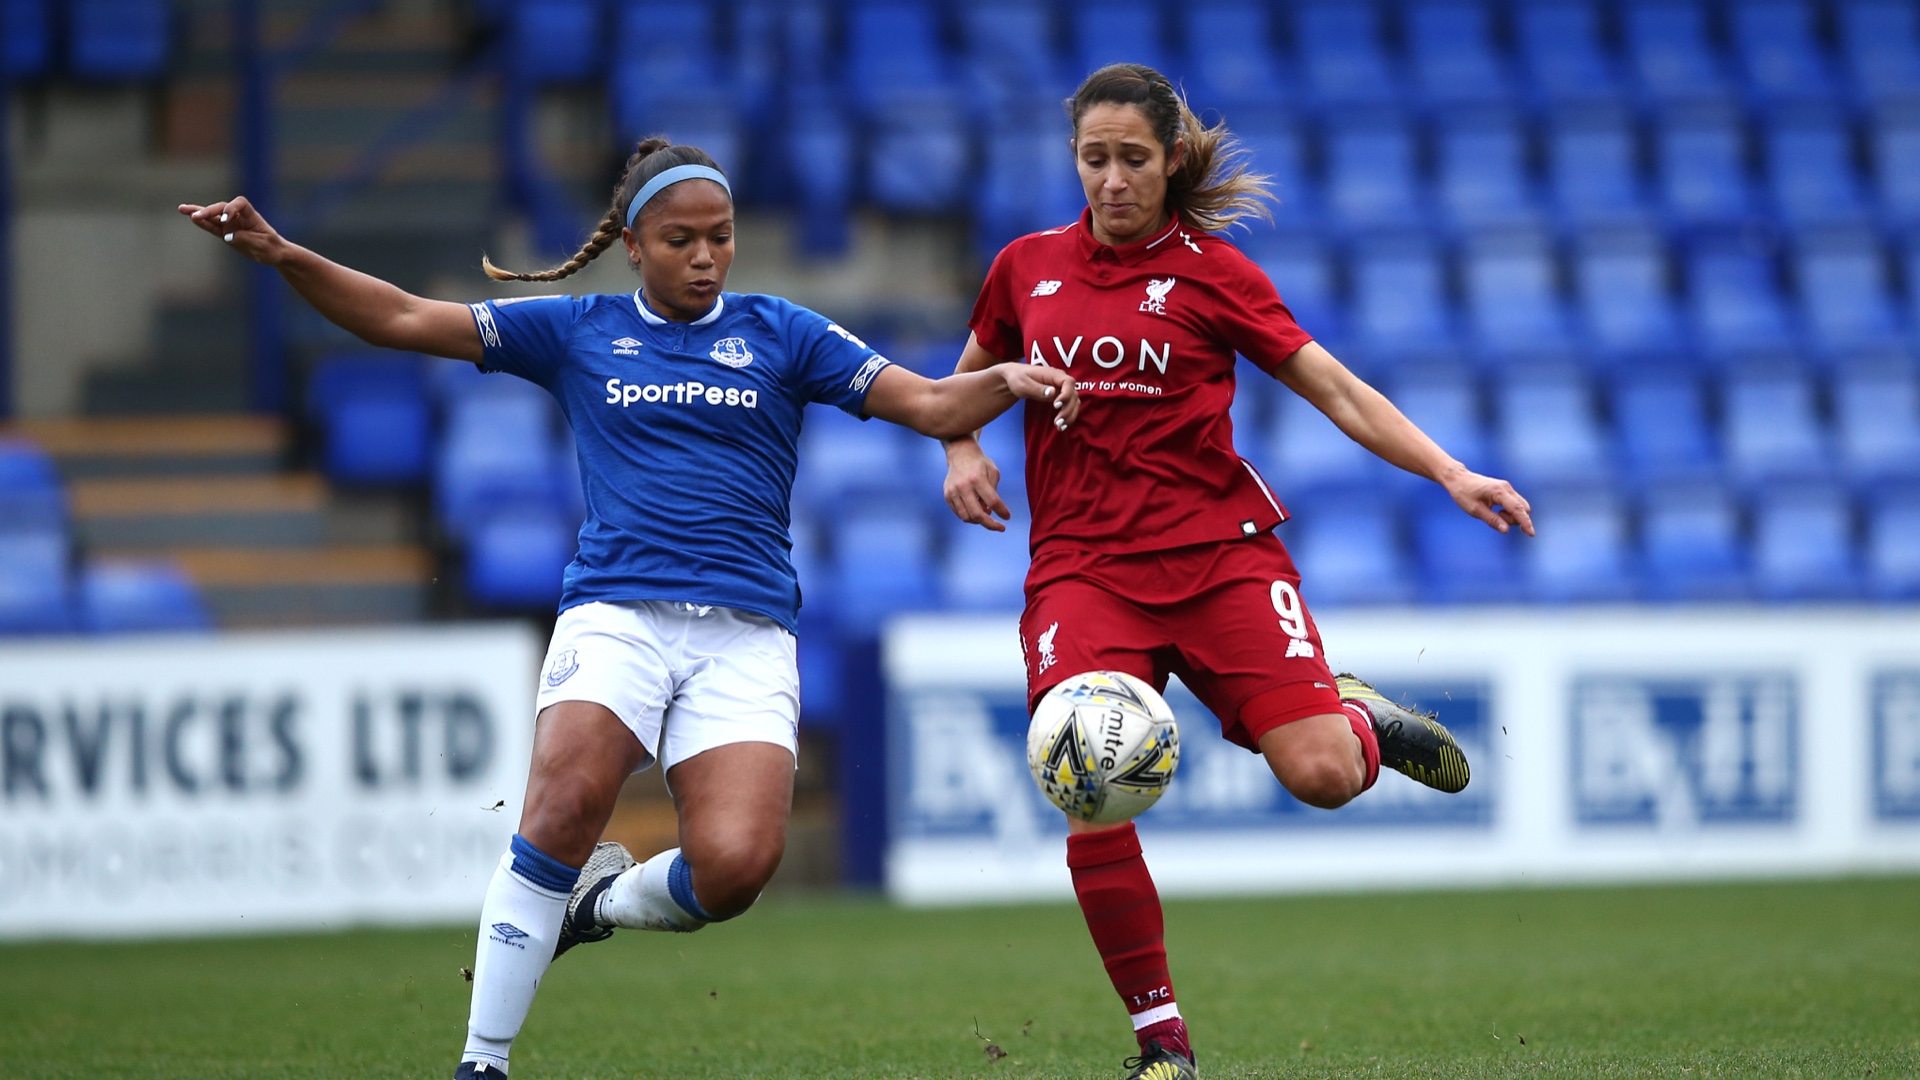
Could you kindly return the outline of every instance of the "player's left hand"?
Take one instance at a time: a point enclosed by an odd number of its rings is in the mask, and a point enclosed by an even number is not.
[[[1056,411],[1054,423],[1057,429],[1064,431],[1078,418],[1079,402],[1074,378],[1066,372],[1050,367],[1023,363],[1016,361],[998,365],[1008,387],[1019,399],[1035,401],[1050,401]]]
[[[1468,513],[1502,533],[1506,533],[1516,526],[1528,536],[1536,535],[1530,514],[1530,505],[1506,480],[1487,476],[1459,467],[1443,475],[1440,481],[1457,504]]]

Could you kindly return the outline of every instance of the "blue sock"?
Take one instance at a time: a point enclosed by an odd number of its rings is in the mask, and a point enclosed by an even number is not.
[[[676,855],[669,869],[668,885],[670,894],[674,902],[690,915],[705,922],[719,921],[701,906],[692,887],[690,866],[682,855]]]

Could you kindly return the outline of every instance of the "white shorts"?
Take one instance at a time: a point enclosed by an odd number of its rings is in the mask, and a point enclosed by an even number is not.
[[[586,603],[565,610],[557,621],[541,676],[536,709],[572,699],[606,706],[633,731],[647,753],[637,772],[660,760],[665,769],[714,747],[743,742],[772,742],[796,754],[800,699],[795,636],[770,618],[729,608],[663,601]]]

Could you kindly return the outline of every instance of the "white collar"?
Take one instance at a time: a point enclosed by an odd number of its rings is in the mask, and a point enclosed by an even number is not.
[[[650,325],[657,326],[668,324],[669,320],[654,313],[645,303],[640,289],[636,289],[632,295],[637,310],[644,321]],[[716,295],[716,302],[710,311],[699,319],[687,324],[693,326],[705,326],[717,320],[724,310],[724,293]]]

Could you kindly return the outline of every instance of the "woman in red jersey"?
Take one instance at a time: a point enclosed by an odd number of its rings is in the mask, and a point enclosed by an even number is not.
[[[1229,160],[1227,131],[1202,125],[1165,77],[1145,66],[1120,63],[1093,73],[1069,102],[1075,159],[1089,206],[1076,224],[1016,239],[996,257],[974,309],[960,372],[1018,359],[1075,374],[1083,409],[1070,437],[1056,428],[1047,410],[1028,409],[1026,424],[1032,553],[1021,632],[1031,708],[1052,685],[1085,670],[1121,670],[1163,686],[1174,673],[1222,720],[1225,738],[1264,756],[1281,785],[1310,806],[1338,808],[1371,786],[1382,763],[1443,792],[1465,788],[1469,767],[1451,735],[1433,719],[1387,701],[1360,680],[1330,672],[1292,560],[1272,531],[1287,515],[1260,474],[1234,451],[1229,417],[1237,352],[1324,412],[1343,432],[1382,459],[1441,484],[1462,509],[1499,531],[1533,531],[1528,504],[1507,482],[1467,470],[1297,326],[1263,272],[1215,234],[1247,215],[1264,215],[1265,182]],[[1134,1077],[1193,1077],[1193,1054],[1169,979],[1159,902],[1132,823],[1104,827],[1070,819],[1067,862],[1095,944],[1132,1018],[1141,1054],[1127,1063]],[[998,471],[972,437],[948,442],[947,501],[961,519],[998,531],[1010,513],[996,492]]]

